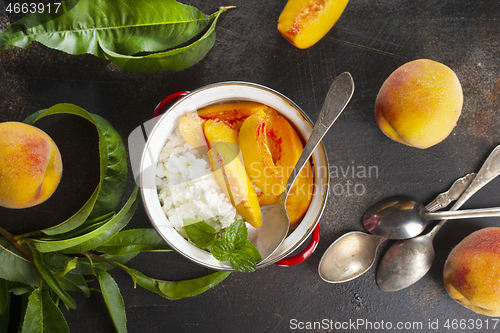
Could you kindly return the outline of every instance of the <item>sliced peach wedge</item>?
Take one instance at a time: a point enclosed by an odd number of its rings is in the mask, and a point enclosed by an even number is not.
[[[285,184],[289,177],[303,150],[303,145],[297,133],[287,120],[271,108],[264,112],[260,111],[253,114],[244,121],[240,130],[239,143],[248,173],[252,181],[262,191],[259,195],[259,202],[261,206],[275,203],[283,191]],[[291,224],[297,222],[306,212],[312,199],[313,185],[313,176],[311,166],[308,161],[291,188],[286,207]]]
[[[216,179],[222,191],[228,196],[238,212],[243,218],[247,222],[256,228],[261,226],[262,222],[262,217],[258,200],[257,195],[243,164],[235,153],[234,148],[228,143],[221,142],[213,145],[209,152],[212,168]]]
[[[233,103],[218,104],[198,109],[198,116],[204,119],[217,119],[230,125],[233,129],[237,131],[240,129],[241,125],[245,119],[254,113],[260,110],[264,111],[269,107],[261,103],[253,102],[231,102]]]
[[[195,113],[189,113],[182,117],[178,121],[178,125],[181,135],[184,139],[191,147],[196,148],[203,147],[207,145],[203,129],[203,124],[205,120],[201,118]]]

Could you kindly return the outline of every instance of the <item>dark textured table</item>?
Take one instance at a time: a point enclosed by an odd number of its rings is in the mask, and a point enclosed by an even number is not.
[[[492,149],[500,143],[500,2],[491,0],[468,1],[404,0],[351,1],[336,25],[320,42],[307,50],[299,50],[287,42],[276,30],[277,19],[286,1],[235,0],[223,2],[190,0],[186,2],[209,14],[222,5],[238,6],[220,16],[215,46],[201,62],[184,71],[145,75],[129,73],[104,60],[88,55],[72,56],[35,44],[26,49],[9,48],[0,53],[0,121],[21,120],[33,112],[62,102],[73,103],[110,121],[125,140],[137,126],[149,119],[155,106],[166,96],[179,90],[192,90],[211,83],[233,80],[254,82],[275,89],[292,99],[315,121],[332,78],[345,71],[352,73],[356,86],[352,101],[323,141],[333,168],[374,167],[379,171],[366,178],[339,175],[332,177],[330,197],[320,223],[322,232],[319,246],[311,257],[297,266],[286,268],[271,265],[251,274],[234,273],[214,288],[194,298],[170,301],[139,287],[135,290],[129,277],[121,271],[110,271],[119,285],[125,302],[129,332],[282,332],[293,330],[312,332],[327,331],[386,331],[382,325],[402,323],[416,332],[434,331],[453,332],[459,330],[445,327],[446,320],[477,319],[484,322],[489,318],[474,313],[455,303],[447,294],[443,286],[442,269],[448,253],[460,240],[477,229],[499,223],[499,218],[449,222],[435,238],[436,260],[430,272],[416,284],[402,291],[391,293],[382,292],[375,283],[376,266],[389,242],[383,245],[373,268],[361,278],[342,284],[326,284],[316,272],[320,258],[330,243],[348,231],[363,230],[361,216],[370,205],[383,198],[398,194],[412,195],[426,204],[460,177],[477,171]],[[408,147],[390,140],[378,129],[374,116],[375,97],[384,80],[400,65],[418,58],[434,59],[451,67],[460,79],[464,94],[463,113],[452,133],[443,143],[425,150]],[[56,196],[58,210],[39,211],[39,219],[29,221],[3,209],[2,220],[20,220],[16,225],[51,223],[50,219],[61,217],[87,198],[95,180],[86,170],[92,167],[83,154],[76,153],[65,171],[66,179],[73,175],[68,192],[75,196],[69,201],[65,195]],[[199,277],[208,272],[175,252],[142,254],[131,261],[130,266],[159,279],[172,280]],[[101,296],[94,293],[87,299],[75,293],[78,310],[62,309],[72,332],[114,332]],[[87,128],[80,122],[67,121],[65,126],[41,122],[70,152],[94,143],[91,127]],[[492,182],[472,198],[463,208],[500,206],[500,179]],[[151,227],[141,205],[128,227]],[[0,32],[8,26],[9,20],[0,1]],[[357,184],[363,193],[341,192],[349,184]],[[132,190],[134,180],[130,177],[126,193]],[[440,330],[432,330],[429,325],[438,321]],[[468,331],[496,331],[491,327]],[[307,328],[314,322],[321,323],[320,327]]]

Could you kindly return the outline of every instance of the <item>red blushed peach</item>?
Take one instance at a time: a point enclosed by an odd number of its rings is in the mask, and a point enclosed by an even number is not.
[[[43,131],[33,126],[17,122],[5,122],[0,124],[0,207],[18,209],[31,207],[46,201],[55,191],[60,181],[62,174],[62,162],[60,153],[54,141]]]
[[[500,228],[496,227],[489,227],[477,231],[471,234],[459,243],[450,253],[445,263],[443,273],[444,285],[448,293],[455,301],[464,306],[477,313],[489,316],[500,316]]]
[[[377,123],[382,132],[395,141],[418,148],[427,148],[436,144],[448,137],[460,117],[463,101],[463,95],[460,83],[455,73],[448,67],[441,63],[425,59],[420,59],[405,64],[394,71],[383,84],[377,96],[375,107],[375,115]]]

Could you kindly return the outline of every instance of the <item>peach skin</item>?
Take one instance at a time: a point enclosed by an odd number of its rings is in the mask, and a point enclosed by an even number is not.
[[[7,208],[20,209],[35,206],[47,200],[54,192],[58,186],[62,175],[62,162],[60,153],[54,141],[43,131],[33,126],[18,122],[2,122],[0,126],[0,206]]]
[[[461,241],[450,253],[445,263],[443,273],[444,285],[448,293],[456,302],[473,311],[480,314],[497,317],[500,315],[500,228],[496,227],[490,227],[481,229],[471,234]]]
[[[460,117],[463,103],[463,95],[461,85],[455,73],[448,67],[438,62],[426,59],[420,59],[405,64],[394,71],[383,84],[377,96],[375,106],[375,117],[378,125],[382,132],[395,141],[411,146],[423,149],[430,147],[444,140],[452,131]]]

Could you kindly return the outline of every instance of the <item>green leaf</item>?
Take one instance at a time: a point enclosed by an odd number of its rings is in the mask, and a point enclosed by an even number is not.
[[[84,235],[75,238],[52,241],[48,241],[36,239],[33,240],[38,251],[43,252],[63,251],[67,253],[77,253],[89,251],[100,245],[108,240],[122,229],[130,220],[134,213],[138,203],[137,197],[138,187],[136,186],[127,202],[122,208],[119,213],[98,229]]]
[[[0,279],[0,315],[4,315],[8,305],[9,297],[8,285],[6,280],[2,279]]]
[[[222,237],[222,242],[230,243],[234,244],[234,249],[241,249],[245,244],[247,240],[247,228],[243,220],[237,220],[230,225],[225,231]]]
[[[127,332],[126,321],[126,314],[123,299],[120,293],[118,286],[113,278],[106,272],[98,268],[95,268],[94,273],[98,278],[104,300],[109,312],[112,319],[117,332]]]
[[[29,299],[24,318],[22,329],[22,333],[31,333],[35,332],[44,333],[70,333],[69,328],[62,313],[52,300],[47,289],[43,288],[38,288],[33,291]]]
[[[128,170],[126,157],[127,153],[121,137],[119,134],[108,121],[98,115],[92,114],[92,116],[98,129],[102,132],[107,146],[107,164],[104,178],[101,184],[98,198],[90,215],[89,218],[96,218],[106,214],[117,209],[124,193],[126,184]]]
[[[57,104],[46,110],[40,111],[25,119],[24,122],[28,124],[33,124],[38,120],[46,116],[54,114],[61,114],[66,113],[80,116],[89,121],[96,126],[99,138],[100,170],[100,181],[92,195],[80,210],[67,220],[53,227],[42,230],[45,234],[52,235],[64,233],[74,229],[81,225],[89,216],[98,198],[101,185],[103,183],[108,162],[106,141],[102,132],[97,126],[93,116],[83,109],[73,104],[61,103],[62,104]]]
[[[69,273],[62,277],[58,277],[58,279],[62,287],[66,290],[80,292],[82,292],[86,298],[90,297],[90,291],[87,283],[85,279],[82,275],[74,274]]]
[[[256,263],[263,259],[262,258],[260,254],[254,245],[248,240],[247,239],[246,244],[240,249],[248,253],[255,263]]]
[[[230,261],[232,266],[236,271],[243,272],[252,272],[256,270],[256,264],[252,257],[245,251],[241,250],[235,250],[237,251],[231,253],[230,256]]]
[[[107,214],[95,219],[87,220],[78,227],[72,230],[65,233],[53,235],[46,235],[42,237],[36,238],[42,240],[61,240],[81,236],[90,232],[100,227],[109,221],[115,214],[115,212],[111,212]]]
[[[34,264],[30,261],[13,245],[6,239],[0,236],[0,278],[21,283],[26,285],[37,286],[39,285],[39,274]]]
[[[4,311],[1,315],[0,313],[0,333],[7,333],[9,332],[10,312],[10,298],[8,292],[7,293],[7,300]]]
[[[229,276],[230,272],[219,271],[199,278],[174,282],[159,280],[148,277],[136,270],[126,267],[123,268],[134,278],[136,283],[147,290],[154,292],[168,299],[175,300],[187,297],[192,297],[200,294],[215,286]]]
[[[120,67],[128,71],[138,73],[157,73],[165,70],[176,71],[190,67],[198,62],[205,57],[207,53],[211,50],[215,43],[216,36],[215,27],[220,14],[226,10],[227,7],[221,9],[213,15],[215,17],[210,27],[201,38],[187,46],[160,53],[156,53],[145,56],[131,56],[119,54],[110,50],[102,43],[99,44],[104,53],[104,58],[108,59]]]
[[[235,250],[234,245],[233,243],[229,243],[217,240],[214,240],[211,246],[210,250],[215,259],[222,261],[228,260],[231,253]]]
[[[58,280],[45,264],[43,260],[42,256],[40,252],[33,248],[33,255],[35,264],[38,270],[44,279],[50,287],[63,301],[69,308],[76,309],[76,303],[72,297],[62,288]]]
[[[63,277],[69,272],[77,267],[78,258],[76,257],[74,257],[74,258],[68,261],[63,271],[57,273],[56,276],[57,277]]]
[[[55,272],[59,272],[63,271],[67,264],[74,256],[69,256],[59,253],[47,252],[49,253],[42,253],[44,260],[46,264],[51,270]],[[92,275],[92,266],[88,258],[82,258],[84,257],[78,259],[76,268],[72,272],[73,274],[88,275]],[[121,256],[109,255],[102,255],[103,258],[122,264],[125,264],[139,254],[137,253],[133,253],[126,255]],[[104,270],[110,270],[116,267],[111,264],[94,259],[93,263],[95,266]]]
[[[0,36],[0,51],[9,45],[25,48],[33,41],[38,41],[46,46],[71,54],[92,54],[98,57],[111,60],[121,67],[130,71],[152,73],[164,70],[180,70],[194,65],[212,48],[215,38],[214,28],[215,20],[208,32],[199,39],[187,46],[165,52],[143,56],[133,56],[142,52],[156,52],[176,47],[191,40],[207,28],[213,16],[217,17],[229,7],[222,8],[210,17],[191,6],[181,4],[173,0],[92,0],[62,2],[61,8],[63,15],[46,10],[42,13],[30,14],[8,27]]]
[[[10,293],[12,293],[17,296],[22,295],[27,293],[31,294],[34,289],[34,287],[19,283],[18,282],[8,281],[8,289]]]
[[[217,230],[205,222],[194,219],[189,219],[185,218],[184,221],[184,229],[188,237],[193,243],[199,247],[205,248],[212,244],[217,235]]]
[[[97,251],[113,255],[123,255],[132,253],[152,251],[172,251],[170,248],[154,229],[150,228],[145,228],[143,229],[131,229],[120,232],[114,236],[112,238],[95,249]]]

